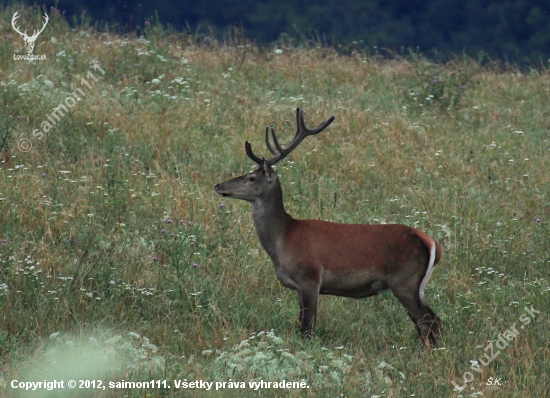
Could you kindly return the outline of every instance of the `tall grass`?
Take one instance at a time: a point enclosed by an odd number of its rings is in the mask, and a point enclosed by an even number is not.
[[[476,66],[472,60],[435,66],[424,58],[385,60],[357,53],[345,56],[314,43],[278,44],[261,49],[237,35],[226,42],[166,32],[152,23],[142,38],[95,31],[87,22],[72,30],[54,8],[49,10],[50,23],[36,41],[35,54],[47,54],[47,61],[13,61],[13,53],[24,53],[23,40],[9,27],[14,8],[5,8],[0,15],[0,86],[2,154],[0,184],[0,395],[17,395],[10,382],[69,378],[66,368],[80,368],[81,353],[97,350],[111,362],[80,378],[120,381],[168,380],[172,388],[80,390],[78,396],[265,396],[502,397],[549,396],[548,362],[550,234],[550,153],[549,120],[550,75],[547,70],[525,71]],[[284,142],[293,132],[293,110],[304,107],[307,125],[314,125],[334,114],[337,120],[321,135],[308,139],[278,168],[288,212],[298,218],[317,218],[341,222],[402,223],[420,228],[436,238],[444,248],[443,260],[435,269],[425,295],[444,323],[439,349],[420,351],[414,327],[391,293],[361,301],[322,296],[315,341],[301,341],[296,326],[298,307],[296,295],[278,284],[267,256],[259,247],[246,202],[222,200],[211,190],[214,184],[252,169],[242,147],[247,139],[261,152],[263,127],[272,124]],[[309,388],[271,389],[175,390],[173,380],[218,382],[306,382]],[[97,78],[80,101],[40,140],[31,134],[90,74]],[[516,323],[519,333],[488,365],[471,370],[488,345]],[[453,99],[415,102],[410,93],[421,86],[429,94],[442,81]],[[29,25],[41,18],[39,8],[25,8],[20,22]],[[541,312],[525,326],[518,319],[532,307]],[[24,137],[33,147],[24,153],[17,146]],[[468,77],[458,85],[452,76]]]

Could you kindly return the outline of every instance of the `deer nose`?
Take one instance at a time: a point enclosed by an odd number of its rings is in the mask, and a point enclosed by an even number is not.
[[[217,191],[220,189],[220,184],[219,183],[214,185],[214,190]]]

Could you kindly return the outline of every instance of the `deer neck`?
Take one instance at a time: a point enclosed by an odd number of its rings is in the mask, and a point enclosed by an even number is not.
[[[279,185],[274,193],[268,196],[259,198],[253,202],[253,220],[259,240],[265,250],[275,264],[277,265],[282,245],[288,229],[289,223],[293,218],[285,212],[284,208],[281,189]]]

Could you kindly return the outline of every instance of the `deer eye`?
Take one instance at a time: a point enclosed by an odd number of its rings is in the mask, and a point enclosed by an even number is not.
[[[255,177],[251,176],[248,178],[249,183],[250,182],[254,182],[255,181]]]

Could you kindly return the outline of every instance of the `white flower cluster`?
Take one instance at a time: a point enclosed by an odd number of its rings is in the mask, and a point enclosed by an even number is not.
[[[347,376],[352,373],[352,368],[365,365],[354,360],[352,356],[345,354],[343,346],[335,347],[334,350],[323,347],[319,350],[293,352],[289,349],[284,347],[284,341],[272,331],[262,331],[254,334],[224,352],[216,351],[216,356],[210,364],[203,369],[212,380],[224,380],[273,381],[285,380],[290,381],[305,381],[311,388],[320,389],[324,387],[337,385],[344,388],[347,382]],[[391,391],[396,393],[402,390],[402,384],[405,376],[391,365],[382,361],[371,371],[367,370],[359,388],[366,393],[381,393],[385,394]],[[214,353],[210,350],[206,350],[203,355],[210,358]]]

